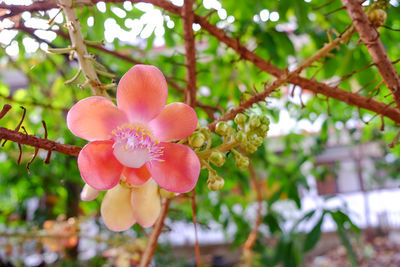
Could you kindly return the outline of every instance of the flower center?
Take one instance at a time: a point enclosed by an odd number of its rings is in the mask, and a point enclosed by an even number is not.
[[[112,131],[112,140],[114,140],[113,151],[114,155],[122,165],[133,168],[139,168],[145,164],[145,163],[154,160],[161,161],[163,160],[159,158],[163,155],[163,147],[160,146],[159,141],[153,138],[151,132],[144,127],[139,125],[128,124],[118,127]]]

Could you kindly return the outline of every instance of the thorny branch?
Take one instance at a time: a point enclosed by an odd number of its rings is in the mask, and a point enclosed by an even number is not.
[[[260,185],[257,178],[253,165],[252,165],[250,161],[249,165],[249,169],[251,177],[251,181],[253,184],[254,189],[256,193],[257,205],[257,215],[255,223],[253,229],[244,244],[243,250],[243,254],[246,267],[250,267],[251,265],[251,250],[256,240],[258,232],[259,226],[261,225],[262,219],[262,200],[263,202]]]
[[[185,0],[184,5],[182,10],[183,26],[183,36],[185,47],[185,57],[187,69],[186,74],[186,82],[185,101],[189,106],[195,107],[196,103],[196,74],[196,57],[195,42],[193,30],[192,26],[193,24],[193,6],[194,0]]]
[[[395,101],[398,107],[400,108],[400,78],[396,70],[390,60],[388,56],[381,40],[379,37],[379,33],[375,27],[372,24],[364,12],[362,7],[360,3],[356,0],[341,0],[349,16],[353,22],[354,26],[357,30],[362,41],[364,42],[373,61],[377,67],[387,86],[392,93]]]
[[[287,81],[302,88],[309,90],[317,94],[322,94],[328,97],[342,101],[350,105],[370,110],[382,116],[386,116],[395,122],[400,123],[400,111],[381,102],[347,91],[341,89],[337,87],[333,87],[321,82],[310,79],[303,78],[299,76],[295,76]],[[285,74],[285,70],[278,68],[262,58],[258,56],[248,49],[237,40],[228,36],[223,29],[219,29],[214,25],[208,22],[207,18],[194,14],[194,22],[200,24],[202,28],[207,31],[217,39],[233,49],[244,59],[251,62],[262,71],[273,75],[278,78]],[[182,15],[182,8],[164,0],[131,0],[132,3],[145,2],[150,3],[174,14]],[[39,4],[34,6],[33,12],[41,10],[44,11],[55,7],[53,1],[46,1],[38,2]],[[14,15],[24,12],[15,5],[0,5],[0,8],[17,10]],[[123,2],[123,0],[107,0],[104,2],[114,3]],[[90,5],[98,2],[101,0],[91,0],[91,3],[84,2]],[[23,11],[30,11],[30,7],[22,6],[26,9]],[[76,3],[82,4],[82,1],[75,0]]]
[[[3,139],[15,142],[21,144],[31,146],[36,148],[43,149],[49,151],[55,151],[64,154],[73,156],[77,156],[82,148],[77,146],[67,144],[63,144],[53,141],[46,139],[41,138],[33,135],[29,135],[15,130],[11,130],[0,126],[0,140]]]
[[[67,23],[66,23],[74,50],[79,62],[80,69],[83,73],[88,84],[92,90],[93,95],[108,96],[102,85],[97,75],[96,70],[89,57],[88,59],[88,54],[84,40],[81,30],[81,26],[78,18],[72,6],[73,2],[72,0],[60,0],[59,2],[65,14],[66,19]]]

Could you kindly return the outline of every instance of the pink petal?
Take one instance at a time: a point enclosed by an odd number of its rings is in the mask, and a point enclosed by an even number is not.
[[[149,181],[140,187],[136,188],[132,188],[132,199],[131,197],[132,208],[137,222],[143,227],[149,227],[153,225],[159,216],[161,208],[160,198],[158,192],[158,187],[156,182],[151,178]]]
[[[195,152],[188,147],[180,144],[161,142],[161,146],[164,147],[164,155],[160,158],[164,161],[153,161],[146,163],[146,165],[153,179],[162,187],[168,191],[179,193],[184,193],[193,189],[197,182],[200,171],[200,162]]]
[[[123,176],[125,176],[126,180],[126,182],[130,185],[138,187],[146,183],[151,176],[147,169],[145,165],[141,166],[143,167],[137,168],[131,168],[125,167],[123,171]]]
[[[113,155],[113,140],[108,140],[106,141],[95,141],[91,142],[84,147],[79,154],[78,159],[78,166],[82,177],[85,182],[95,189],[100,190],[107,190],[115,186],[119,182],[123,167]]]
[[[137,121],[147,122],[159,115],[166,103],[168,94],[168,89],[165,78],[161,72],[156,67],[147,65],[135,65],[122,77],[118,85],[117,94],[117,101],[118,107],[126,113],[130,121],[134,122]]]
[[[128,122],[126,116],[123,111],[119,110],[111,101],[103,97],[93,96],[84,99],[75,104],[68,113],[67,118],[67,125],[71,132],[77,136],[90,141],[97,140],[103,140],[110,139],[112,130],[121,125]]]
[[[128,229],[135,223],[135,219],[131,203],[131,189],[122,186],[118,184],[118,185],[113,188],[107,192],[103,199],[101,206],[101,215],[105,224],[110,230],[115,231],[123,231]]]
[[[194,110],[189,106],[183,103],[171,103],[164,108],[159,116],[152,120],[149,124],[156,138],[161,141],[167,141],[178,140],[183,139],[189,136],[196,129],[197,125],[197,116]]]
[[[99,190],[97,190],[93,188],[87,184],[86,183],[82,190],[80,196],[82,201],[91,201],[95,199],[96,199],[99,194]]]

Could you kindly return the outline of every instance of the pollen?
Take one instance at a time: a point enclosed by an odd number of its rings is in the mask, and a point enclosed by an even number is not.
[[[116,157],[123,165],[134,168],[139,168],[145,163],[151,161],[162,161],[161,158],[164,152],[164,148],[161,146],[159,141],[153,137],[151,132],[141,125],[127,124],[126,125],[120,126],[113,130],[111,139],[114,141],[114,154]]]

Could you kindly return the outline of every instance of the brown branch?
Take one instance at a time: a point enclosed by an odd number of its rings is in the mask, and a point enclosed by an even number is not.
[[[195,42],[193,30],[192,26],[194,18],[193,9],[194,0],[185,0],[184,5],[182,10],[183,28],[183,36],[185,48],[185,57],[187,69],[186,74],[186,82],[185,101],[189,106],[195,107],[196,103],[196,93],[197,89],[196,82],[196,57]]]
[[[370,110],[379,115],[388,117],[395,122],[400,123],[400,111],[397,109],[392,107],[388,107],[383,103],[355,94],[351,92],[342,90],[336,87],[332,87],[320,82],[296,76],[287,81],[293,84],[309,90],[317,94],[321,94],[344,102],[350,105]],[[269,62],[258,56],[241,44],[237,40],[230,37],[223,30],[218,28],[207,21],[207,19],[198,15],[194,14],[194,22],[200,24],[203,29],[207,31],[217,39],[233,49],[243,58],[251,62],[261,70],[277,77],[280,77],[285,74],[285,71],[269,63]],[[182,8],[164,0],[131,0],[132,3],[143,2],[150,3],[174,14],[181,15],[182,13]],[[40,2],[41,4],[41,9],[36,6],[36,10],[46,10],[50,9],[51,5],[49,1]],[[123,2],[123,0],[107,0],[104,2]],[[100,1],[101,0],[91,0],[92,5]],[[22,6],[29,12],[30,7]]]
[[[195,247],[196,263],[197,267],[201,267],[200,248],[199,249],[198,235],[196,217],[196,193],[195,189],[193,189],[191,198],[192,210],[192,220],[194,228],[195,240]]]
[[[156,222],[151,233],[150,234],[147,245],[143,254],[140,262],[139,267],[148,267],[151,261],[157,245],[158,239],[162,231],[163,225],[168,212],[171,199],[164,199],[164,202],[161,209],[160,216]]]
[[[221,121],[225,121],[232,120],[236,115],[236,114],[244,112],[245,110],[249,108],[254,104],[261,101],[264,101],[267,96],[268,96],[286,81],[285,79],[277,79],[273,84],[269,86],[262,92],[254,95],[244,102],[243,102],[238,106],[232,109],[228,112],[224,114],[218,119],[209,124],[208,126],[210,130],[214,131],[217,123]]]
[[[0,127],[0,140],[3,139],[15,142],[21,144],[31,146],[37,148],[43,149],[49,151],[55,151],[64,154],[72,156],[77,156],[82,148],[77,146],[67,144],[63,144],[53,141],[46,139],[40,138],[36,136],[32,135],[28,135],[17,131],[10,130],[4,127]]]
[[[256,240],[258,232],[259,226],[261,225],[262,219],[262,197],[260,185],[258,181],[257,180],[257,176],[254,169],[254,168],[250,161],[249,165],[249,169],[251,177],[251,180],[256,193],[257,205],[258,203],[257,210],[257,214],[256,221],[252,230],[244,244],[243,249],[243,253],[245,264],[245,266],[251,266],[251,249],[253,246]]]
[[[396,70],[390,60],[388,56],[381,40],[379,37],[379,33],[375,27],[372,24],[364,12],[362,7],[360,3],[356,0],[341,0],[347,12],[359,34],[360,38],[364,42],[373,61],[377,67],[387,86],[392,93],[395,101],[398,107],[400,107],[400,78]]]
[[[73,0],[58,0],[64,12],[66,19],[66,23],[69,34],[74,51],[78,59],[79,64],[80,68],[83,73],[88,84],[92,90],[93,95],[108,96],[102,85],[97,75],[96,70],[92,63],[87,51],[83,36],[82,37],[81,27],[80,23],[75,11],[72,6]]]

